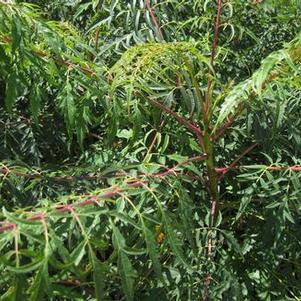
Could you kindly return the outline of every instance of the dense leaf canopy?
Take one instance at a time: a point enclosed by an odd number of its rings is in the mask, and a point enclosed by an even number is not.
[[[301,4],[299,0],[168,0],[164,1],[150,0],[36,0],[28,1],[0,0],[0,206],[0,300],[192,300],[301,300],[301,108]]]

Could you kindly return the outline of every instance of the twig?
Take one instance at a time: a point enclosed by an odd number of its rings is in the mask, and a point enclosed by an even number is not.
[[[98,50],[98,45],[100,33],[100,29],[99,27],[96,31],[95,40],[95,48],[94,46],[96,53]]]
[[[258,146],[258,143],[254,143],[249,147],[241,154],[238,157],[238,158],[233,161],[228,167],[224,168],[216,168],[216,171],[219,173],[223,173],[221,174],[223,175],[218,178],[220,179],[230,170],[236,167],[239,162],[242,158],[256,147]]]
[[[37,173],[33,174],[25,173],[12,170],[11,170],[7,168],[0,168],[0,174],[8,175],[11,174],[16,175],[14,176],[25,177],[31,179],[36,179],[44,177],[42,175]]]
[[[213,142],[223,135],[226,130],[232,125],[238,116],[243,112],[245,108],[245,104],[241,103],[238,107],[235,113],[218,129],[217,130],[215,135],[210,138]],[[270,72],[270,73],[262,84],[261,88],[262,90],[266,88],[269,82],[273,81],[275,79],[289,69],[285,66],[275,71]],[[295,62],[300,61],[301,55],[301,46],[291,49],[288,53],[288,55],[294,63]],[[254,90],[249,94],[248,99],[248,101],[251,101],[258,93]]]
[[[52,59],[55,63],[59,65],[63,65],[66,67],[80,70],[86,74],[91,76],[95,76],[97,75],[96,71],[86,66],[80,66],[73,63],[68,60],[63,60],[62,58],[58,57],[51,57],[49,54],[42,50],[36,49],[32,49],[32,52],[41,58],[43,58]],[[0,39],[2,39],[2,42],[7,44],[12,43],[12,39],[10,37],[6,36],[0,36]]]
[[[214,65],[215,55],[216,55],[216,51],[218,44],[219,33],[220,27],[220,20],[223,6],[222,4],[222,0],[216,0],[218,1],[217,5],[218,5],[216,17],[214,32],[214,37],[212,45],[210,61],[211,68],[209,68],[208,79],[207,87],[206,102],[206,112],[208,112],[210,105],[210,95],[209,97],[212,85],[212,69]]]
[[[62,183],[71,182],[78,180],[96,180],[101,179],[107,177],[101,176],[77,176],[79,177],[73,176],[57,176],[51,177],[38,173],[28,173],[20,172],[18,171],[5,168],[0,168],[0,174],[8,175],[11,174],[15,176],[28,178],[29,179],[37,179],[50,180],[56,182]]]
[[[158,138],[158,134],[162,132],[161,131],[164,125],[164,120],[162,120],[157,130],[156,129],[156,133],[149,147],[148,148],[148,149],[144,158],[143,161],[145,161],[145,160],[151,152]]]
[[[193,157],[179,163],[175,166],[172,168],[167,170],[167,171],[160,173],[155,174],[151,175],[154,177],[158,177],[158,178],[167,176],[167,175],[175,173],[175,169],[193,162],[199,161],[203,161],[206,160],[207,156],[205,153],[204,155]]]
[[[287,166],[271,166],[261,165],[260,168],[269,171],[288,171],[301,172],[301,165]],[[231,168],[227,167],[222,167],[216,168],[216,172],[222,174],[224,174],[227,169],[227,172],[234,169],[247,169],[252,168],[252,166],[246,165],[242,165],[240,166],[235,166]]]
[[[150,0],[145,0],[145,4],[148,11],[152,20],[159,35],[161,40],[163,41],[164,40],[163,33],[160,27],[156,17],[152,8],[150,4]]]
[[[82,207],[94,204],[100,205],[99,201],[102,199],[106,199],[113,198],[121,193],[126,191],[128,188],[123,188],[116,186],[111,187],[105,192],[99,196],[95,195],[83,195],[80,197],[84,198],[88,197],[88,199],[83,201],[76,202],[71,204],[63,204],[55,206],[54,210],[61,213],[67,213],[72,211],[76,207]],[[149,183],[149,181],[143,179],[144,177],[155,178],[163,178],[172,174],[177,174],[175,169],[193,162],[202,161],[206,159],[206,154],[190,158],[179,163],[172,168],[168,168],[165,172],[150,174],[142,174],[139,178],[126,181],[126,185],[130,188],[137,188],[142,187]],[[264,170],[277,171],[286,171],[288,170],[297,172],[301,172],[301,165],[295,165],[293,166],[263,166]],[[16,224],[8,221],[2,221],[0,224],[0,234],[4,232],[13,230],[16,228]],[[33,221],[44,220],[47,216],[45,212],[41,213],[23,212],[31,215],[32,216],[26,220]],[[225,170],[249,168],[247,166],[237,166],[234,164],[238,159],[229,166],[224,168],[216,168],[216,172],[224,174]],[[209,287],[211,277],[210,273],[207,273],[205,280],[205,292]],[[209,236],[207,248],[211,257],[212,251],[212,238]],[[239,157],[241,157],[249,151],[257,145],[254,144],[248,149]],[[210,209],[213,210],[214,208]]]
[[[212,248],[213,240],[212,231],[214,226],[217,213],[218,201],[219,196],[218,187],[218,179],[217,174],[215,170],[214,164],[215,164],[212,141],[211,142],[210,125],[211,92],[212,84],[212,70],[214,63],[216,53],[216,49],[218,45],[219,32],[220,28],[220,20],[222,12],[223,5],[221,0],[217,0],[217,9],[214,32],[214,36],[212,45],[210,62],[211,68],[209,68],[208,75],[207,91],[205,99],[205,106],[203,114],[204,130],[204,150],[208,155],[206,163],[208,178],[209,190],[211,202],[210,218],[208,235],[207,242],[207,251],[208,261],[211,262],[212,258]],[[210,266],[204,280],[204,296],[203,301],[209,301],[209,289],[211,281],[211,277]]]
[[[109,176],[104,175],[86,176],[80,175],[82,176],[56,176],[52,177],[44,175],[41,173],[32,173],[18,172],[20,171],[10,169],[6,167],[2,167],[4,168],[0,168],[0,174],[2,174],[6,176],[11,174],[18,177],[23,177],[29,179],[35,179],[48,180],[60,183],[65,183],[83,180],[89,180],[94,181],[102,179],[107,179],[113,176],[124,177],[129,175],[125,172],[122,172],[122,169],[114,171],[113,175]],[[177,168],[195,161],[200,161],[205,159],[207,155],[203,154],[205,155],[190,158],[176,165],[173,169]],[[138,176],[147,176],[151,176],[150,174],[141,174]],[[167,166],[165,170],[170,170]],[[157,176],[156,172],[155,174],[151,175],[153,176]]]
[[[169,108],[160,103],[160,102],[152,100],[149,100],[150,103],[154,106],[161,109],[161,110],[170,115],[174,117],[178,122],[184,126],[190,131],[196,135],[202,142],[203,138],[203,135],[201,130],[195,125],[173,111]]]
[[[68,280],[63,280],[54,282],[55,284],[67,286],[74,286],[79,287],[77,286],[82,286],[81,282],[79,281],[81,280],[73,279],[66,279]]]
[[[228,117],[228,118],[224,124],[216,131],[215,136],[214,134],[211,138],[211,141],[215,141],[219,139],[225,132],[228,128],[232,126],[232,125],[240,114],[244,111],[245,107],[243,104],[240,104],[240,105],[236,112],[230,117]]]
[[[0,227],[0,233],[2,233],[6,231],[13,230],[14,230],[16,226],[14,223],[6,222],[7,221],[3,222],[3,223],[1,222],[0,224],[2,224],[4,225]]]
[[[288,171],[286,170],[295,171],[301,171],[301,167],[300,165],[296,165],[294,166],[287,167],[283,166],[284,167],[278,166],[270,166],[266,167],[267,170],[274,171]]]
[[[116,185],[111,187],[106,191],[98,196],[96,195],[81,195],[82,198],[87,198],[89,199],[69,204],[62,204],[54,206],[52,209],[57,212],[62,213],[68,213],[73,212],[75,207],[82,207],[90,205],[95,204],[99,205],[99,201],[103,199],[108,199],[113,198],[120,194],[120,193],[125,192],[130,188],[138,188],[143,187],[149,183],[149,180],[144,178],[163,178],[173,173],[175,173],[175,169],[181,166],[187,165],[187,164],[198,161],[202,161],[206,159],[206,155],[189,158],[179,163],[175,166],[173,168],[169,168],[166,172],[149,174],[143,174],[139,175],[139,178],[128,180],[125,183],[127,188],[122,188]],[[0,226],[0,233],[7,231],[16,229],[16,224],[8,221],[3,221],[5,222],[0,222],[0,225],[3,224],[3,226]],[[29,214],[32,216],[26,220],[30,221],[42,220],[47,217],[46,213],[40,213],[24,212],[24,214]]]
[[[88,136],[96,139],[100,140],[104,139],[102,137],[94,133],[88,133]]]

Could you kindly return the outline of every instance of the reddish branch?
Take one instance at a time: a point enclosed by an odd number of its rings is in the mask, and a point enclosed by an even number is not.
[[[207,241],[207,250],[208,260],[211,261],[212,257],[212,243],[213,239],[212,234],[212,229],[215,223],[217,213],[218,201],[218,179],[217,174],[214,167],[214,158],[211,139],[209,131],[210,131],[210,112],[211,105],[212,73],[218,42],[220,26],[220,22],[223,5],[222,4],[222,0],[217,0],[217,9],[215,25],[214,32],[214,36],[212,45],[210,62],[211,68],[209,68],[208,76],[207,91],[205,101],[205,106],[203,114],[204,122],[204,151],[208,154],[208,158],[206,162],[208,177],[209,190],[211,199],[210,222],[209,227],[209,231]],[[211,274],[209,270],[205,277],[204,284],[204,301],[209,300],[209,289],[211,281]]]
[[[66,67],[80,70],[86,74],[92,76],[96,76],[96,71],[86,66],[80,66],[75,64],[68,60],[63,60],[62,58],[58,57],[51,57],[49,54],[42,50],[32,49],[32,51],[33,53],[41,58],[48,58],[53,59],[54,62],[59,65],[63,65]],[[9,44],[12,43],[12,38],[7,36],[0,36],[1,42]]]
[[[254,143],[249,147],[240,155],[239,155],[237,159],[232,162],[229,166],[225,167],[221,167],[215,168],[216,172],[223,175],[218,179],[220,179],[227,173],[231,170],[236,169],[245,169],[249,167],[249,166],[244,165],[240,166],[237,166],[239,162],[242,158],[256,147],[258,146],[258,143]],[[301,165],[295,165],[291,166],[262,166],[262,169],[270,171],[287,171],[300,172],[301,170]]]
[[[74,212],[74,207],[83,207],[88,205],[95,204],[99,205],[99,201],[103,199],[108,199],[113,198],[119,195],[123,192],[127,191],[128,188],[137,188],[142,187],[150,183],[148,180],[143,178],[163,178],[169,175],[173,174],[177,175],[175,169],[193,162],[206,160],[206,154],[201,156],[193,157],[183,161],[178,164],[172,168],[168,169],[165,172],[149,174],[142,174],[139,178],[126,181],[126,188],[122,188],[117,186],[112,187],[102,194],[98,196],[94,195],[82,195],[81,197],[89,199],[69,204],[61,204],[54,207],[54,211],[61,213],[69,213]],[[10,222],[4,221],[6,222],[0,222],[0,233],[7,231],[16,229],[16,224]],[[30,221],[34,221],[43,220],[46,218],[46,213],[40,213],[24,212],[32,216],[26,220]]]
[[[0,225],[2,224],[3,226],[0,227],[0,233],[2,233],[6,231],[13,230],[15,229],[16,225],[14,223],[6,222],[1,222]]]
[[[80,286],[83,284],[79,281],[81,280],[73,279],[69,279],[65,280],[54,282],[56,284],[67,286]]]
[[[60,182],[69,182],[82,179],[89,180],[95,180],[105,178],[104,176],[84,176],[74,177],[70,176],[62,177],[54,177],[52,178],[44,176],[40,174],[34,174],[18,172],[13,170],[9,170],[2,168],[0,171],[3,175],[12,174],[15,176],[23,177],[31,179],[49,179]],[[301,171],[301,165],[296,165],[292,166],[264,166],[263,168],[270,171],[285,171],[289,170],[292,171],[297,172]],[[218,174],[224,174],[231,170],[236,169],[244,169],[249,167],[245,165],[239,166],[234,166],[233,163],[239,160],[237,158],[232,164],[226,167],[219,167],[215,169]],[[175,173],[175,169],[181,166],[188,164],[189,162],[205,160],[206,159],[205,155],[203,156],[199,156],[188,159],[185,164],[182,162],[172,168],[167,168],[168,174]],[[120,173],[119,171],[115,173],[115,176],[127,176],[127,173]],[[146,176],[160,177],[160,174],[165,174],[166,172],[150,175]],[[250,148],[256,147],[253,144]]]
[[[100,176],[78,176],[80,177],[72,176],[59,176],[49,177],[44,175],[40,173],[26,173],[13,170],[6,168],[0,168],[0,174],[9,175],[11,174],[15,176],[28,178],[29,179],[40,179],[49,180],[62,183],[63,182],[72,182],[76,180],[97,180],[105,177]]]
[[[107,191],[102,194],[98,196],[93,196],[87,200],[70,204],[62,204],[55,207],[56,211],[60,212],[61,213],[70,212],[72,211],[74,207],[82,207],[93,204],[98,204],[99,206],[99,201],[103,199],[108,199],[116,197],[118,195],[126,190],[116,186],[111,188],[111,190]],[[145,185],[145,181],[137,180],[133,181],[129,181],[125,184],[130,187],[140,187],[144,185]]]
[[[211,137],[211,140],[214,141],[224,134],[225,131],[233,124],[237,117],[241,115],[245,108],[245,104],[241,103],[234,114],[230,117],[228,119],[217,131],[215,135]],[[269,83],[281,75],[288,71],[288,67],[286,66],[281,67],[283,68],[278,69],[275,71],[270,72],[270,73],[267,77],[262,84],[261,88],[262,90],[266,88],[268,84]],[[301,46],[298,46],[298,47],[291,49],[288,54],[292,61],[295,62],[300,61],[301,53]],[[249,102],[250,101],[257,95],[257,92],[253,90],[250,94],[248,98]]]
[[[160,36],[161,40],[164,40],[163,34],[156,17],[152,8],[150,4],[150,0],[145,0],[145,4],[147,9],[149,13],[153,23],[157,31]]]
[[[283,166],[284,167],[278,166],[270,166],[266,167],[267,170],[274,171],[288,171],[286,170],[293,171],[301,171],[301,167],[300,165],[296,165],[294,166],[287,167]]]
[[[144,161],[147,157],[151,152],[158,138],[158,134],[162,132],[161,131],[164,125],[164,120],[162,120],[160,124],[158,130],[157,128],[156,133],[149,147],[148,148],[147,152],[144,158]]]
[[[94,180],[107,178],[109,177],[103,176],[84,176],[74,177],[70,176],[62,177],[52,177],[52,178],[44,176],[43,175],[38,173],[34,174],[20,172],[12,170],[6,168],[2,168],[1,170],[0,168],[0,173],[1,173],[5,175],[13,174],[15,176],[24,177],[30,179],[49,179],[60,182],[69,182],[82,179],[87,180]],[[206,159],[206,154],[204,154],[204,155],[193,157],[181,162],[174,167],[172,168],[165,167],[165,168],[168,172],[149,174],[140,174],[140,177],[146,176],[151,177],[159,177],[163,176],[163,174],[167,175],[175,172],[174,170],[179,167],[182,166],[186,165],[192,162],[198,161],[202,161]],[[119,176],[126,177],[128,174],[119,170],[114,173],[114,176]],[[129,182],[128,185],[131,186],[135,186]]]
[[[287,166],[264,166],[266,165],[262,166],[262,169],[269,171],[286,171],[301,172],[301,165]],[[235,166],[231,168],[228,167],[224,167],[216,168],[216,172],[219,173],[224,174],[226,169],[227,171],[227,172],[234,169],[247,169],[253,166],[243,165],[241,166]]]
[[[197,137],[202,146],[203,146],[203,134],[199,127],[198,127],[193,123],[192,123],[186,119],[162,104],[160,102],[152,100],[149,100],[150,103],[154,106],[160,109],[166,113],[174,117],[178,122],[179,123],[186,127],[190,132],[194,133]]]
[[[220,22],[223,5],[222,4],[222,0],[218,0],[217,6],[218,5],[216,17],[214,33],[214,37],[212,45],[210,61],[211,68],[209,69],[208,80],[207,88],[206,103],[206,112],[208,112],[210,105],[210,92],[212,85],[212,69],[214,65],[215,55],[216,57],[216,51],[218,44],[219,33],[220,27]]]
[[[29,221],[38,221],[45,220],[46,217],[45,213],[34,213],[32,217],[28,218]]]
[[[202,161],[206,160],[207,156],[205,153],[204,155],[193,157],[179,163],[174,167],[164,172],[160,173],[157,173],[150,176],[154,177],[158,177],[156,178],[164,177],[168,175],[173,174],[177,175],[176,171],[175,170],[180,167],[188,164],[194,162],[198,161]]]
[[[211,55],[211,61],[210,59],[211,66],[213,66],[216,52],[216,47],[217,49],[219,35],[220,25],[220,21],[222,10],[222,0],[218,0],[218,6],[216,18],[215,25],[214,38],[212,46]]]
[[[249,147],[241,154],[238,157],[238,158],[233,161],[228,167],[220,168],[216,168],[216,172],[221,173],[224,175],[230,170],[236,167],[240,160],[247,154],[251,151],[257,146],[258,146],[258,143],[254,143]]]
[[[221,126],[211,138],[211,141],[215,141],[219,139],[225,132],[228,128],[232,126],[232,125],[240,114],[244,111],[245,107],[243,104],[240,104],[239,107],[233,115],[227,118],[226,122]]]

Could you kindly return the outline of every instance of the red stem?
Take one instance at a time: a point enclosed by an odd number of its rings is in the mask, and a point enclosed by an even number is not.
[[[201,130],[195,124],[190,122],[183,117],[179,115],[175,112],[173,111],[169,108],[160,103],[160,102],[152,100],[149,100],[150,103],[154,106],[161,109],[163,111],[168,114],[172,116],[181,124],[186,127],[189,131],[193,133],[202,141],[203,139],[203,135]]]
[[[155,144],[157,140],[157,136],[158,138],[157,134],[160,133],[164,125],[164,120],[162,120],[160,124],[158,130],[157,128],[156,133],[149,147],[148,148],[147,152],[144,158],[144,161],[151,152],[154,147]]]
[[[270,171],[288,171],[301,172],[301,165],[295,165],[293,166],[263,166],[263,169]],[[250,167],[247,165],[243,165],[241,166],[235,166],[231,168],[227,167],[222,167],[216,168],[216,172],[222,174],[224,174],[230,170],[237,169],[246,169]]]
[[[204,130],[204,150],[208,155],[206,162],[208,177],[209,191],[211,199],[210,221],[207,242],[207,249],[208,261],[210,262],[212,258],[212,243],[213,245],[212,229],[215,223],[216,216],[218,209],[218,178],[215,170],[214,163],[215,165],[213,145],[212,144],[210,131],[211,113],[210,114],[212,96],[211,92],[212,86],[212,71],[214,64],[215,57],[218,44],[220,21],[222,10],[222,0],[217,0],[217,9],[215,25],[214,32],[214,36],[212,45],[210,62],[211,68],[209,68],[208,76],[207,91],[205,99],[205,105],[203,114]],[[211,273],[209,270],[204,280],[204,296],[203,300],[205,301],[209,300],[209,289],[211,281]]]
[[[245,108],[243,104],[241,104],[235,113],[230,117],[227,120],[216,132],[216,134],[211,137],[211,141],[215,141],[219,139],[225,132],[229,127],[231,127],[234,122],[239,115],[243,112],[244,108]]]
[[[71,176],[62,176],[48,177],[42,174],[38,173],[26,173],[13,170],[6,168],[0,168],[0,174],[9,175],[9,174],[13,174],[14,176],[23,177],[30,179],[46,179],[62,183],[67,182],[71,182],[77,180],[97,180],[105,177],[95,176],[81,176],[77,177]]]
[[[33,216],[27,219],[30,221],[38,221],[45,220],[46,216],[44,213],[37,213],[33,215]]]
[[[91,67],[81,66],[77,65],[67,60],[63,60],[62,58],[56,57],[49,57],[51,56],[42,50],[32,49],[32,51],[33,53],[41,58],[52,58],[55,63],[59,65],[64,65],[67,67],[71,67],[75,69],[79,69],[80,70],[86,74],[92,76],[96,76],[96,71],[90,68]],[[2,41],[0,41],[7,44],[12,43],[12,38],[7,36],[5,37],[1,37]]]
[[[82,195],[82,197],[91,197],[87,200],[71,204],[64,204],[56,206],[54,209],[59,212],[63,213],[70,212],[75,207],[82,207],[96,203],[103,198],[112,198],[118,195],[122,192],[127,190],[114,186],[111,191],[105,191],[102,195],[98,196],[92,195]],[[139,176],[142,177],[163,178],[171,174],[177,174],[175,170],[177,168],[188,164],[194,162],[206,160],[207,156],[205,153],[204,155],[193,157],[183,161],[179,163],[172,168],[168,168],[165,172],[156,173],[152,174],[143,174]],[[234,161],[228,167],[216,168],[216,172],[223,175],[232,169],[239,168],[246,168],[249,166],[241,166],[237,167],[237,164],[240,159],[258,145],[255,143],[246,150]],[[286,171],[288,170],[297,172],[301,172],[301,165],[295,165],[293,166],[266,166],[264,169],[272,171]],[[126,183],[129,188],[135,188],[142,187],[150,182],[140,178],[127,181]],[[5,224],[0,227],[0,233],[11,230],[13,230],[17,227],[14,223],[8,222],[0,222],[0,224]],[[43,220],[47,217],[45,213],[38,213],[27,219],[30,221]],[[211,238],[208,242],[208,251],[212,252],[212,243]],[[205,282],[208,282],[211,276],[207,275]],[[215,206],[212,206],[211,211],[215,210]],[[30,211],[29,214],[33,214]]]
[[[126,191],[126,188],[123,189],[119,187],[113,186],[115,187],[111,187],[111,190],[104,192],[101,196],[88,195],[90,198],[87,200],[78,202],[71,204],[61,204],[54,207],[54,210],[61,213],[69,213],[74,211],[74,207],[82,207],[96,203],[97,204],[100,199],[112,198],[118,195],[122,192]],[[202,155],[204,156],[199,156],[190,158],[179,163],[175,167],[168,169],[168,172],[149,174],[143,174],[137,179],[132,179],[127,181],[126,184],[129,188],[135,188],[142,187],[150,182],[149,181],[141,179],[143,177],[162,178],[171,174],[171,173],[175,173],[175,169],[181,166],[194,162],[198,161],[202,161],[206,159],[206,155]],[[0,225],[5,224],[0,227],[0,234],[6,231],[16,229],[16,224],[8,222],[0,222]],[[27,219],[29,221],[43,220],[47,217],[46,213],[38,213]],[[87,195],[83,195],[82,197],[87,197]],[[32,212],[28,212],[28,213],[32,215]]]
[[[152,8],[150,4],[150,0],[145,0],[145,4],[147,9],[149,13],[153,23],[155,26],[157,31],[160,36],[160,38],[163,42],[164,39],[163,34],[156,17]]]
[[[2,233],[6,231],[13,230],[17,227],[16,226],[14,223],[5,222],[5,225],[1,227],[0,228],[0,233]]]
[[[238,157],[238,158],[233,161],[228,167],[224,168],[216,168],[216,172],[222,173],[222,176],[218,179],[220,179],[230,170],[236,167],[240,160],[247,154],[251,151],[257,146],[258,146],[258,143],[254,143],[249,147],[241,154]]]
[[[222,4],[222,0],[218,0],[217,3],[218,6],[217,11],[215,24],[214,33],[214,37],[212,45],[210,61],[211,68],[213,68],[214,64],[215,57],[218,44],[219,33],[220,25],[220,20],[223,6]],[[208,80],[207,88],[206,103],[206,112],[208,112],[210,105],[210,98],[209,96],[212,85],[212,71],[213,70],[209,69]]]
[[[193,157],[179,163],[177,165],[172,168],[167,170],[167,171],[160,173],[158,173],[151,176],[156,177],[164,177],[170,174],[175,173],[175,169],[181,166],[186,165],[190,163],[198,161],[202,161],[206,160],[207,156],[206,153],[205,155]]]

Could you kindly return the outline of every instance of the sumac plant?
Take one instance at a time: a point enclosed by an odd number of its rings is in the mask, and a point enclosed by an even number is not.
[[[0,0],[0,136],[0,201],[2,209],[0,216],[0,300],[192,300],[300,300],[301,296],[301,151],[301,45],[299,4],[295,1],[176,1],[69,1],[32,1],[36,4]],[[276,32],[285,33],[276,38]]]

